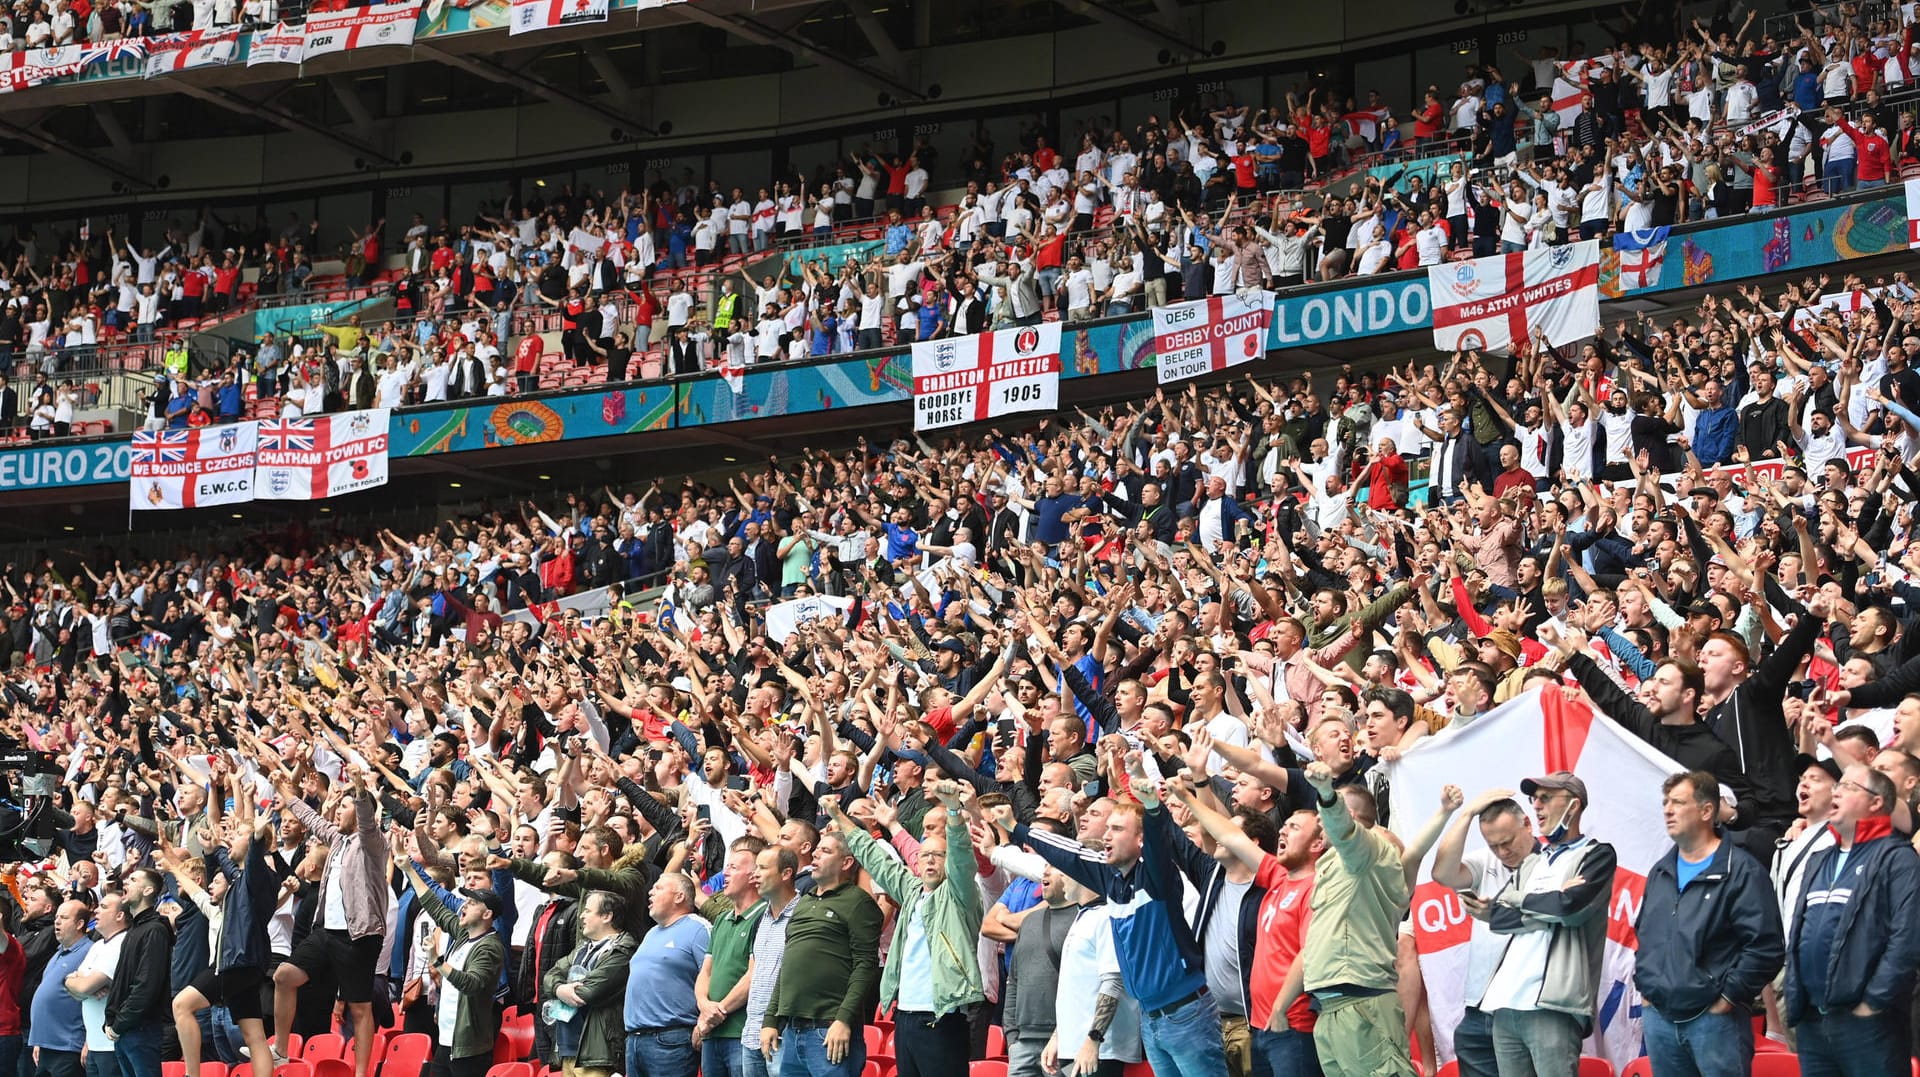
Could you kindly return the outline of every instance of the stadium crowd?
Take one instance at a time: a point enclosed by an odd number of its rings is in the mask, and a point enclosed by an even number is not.
[[[319,220],[231,227],[210,217],[143,247],[109,233],[41,252],[24,236],[0,317],[0,370],[47,377],[0,401],[0,423],[43,438],[65,434],[99,347],[218,317],[252,295],[300,297],[321,281],[392,297],[396,320],[375,332],[350,324],[260,342],[232,359],[169,354],[148,414],[154,425],[194,425],[243,417],[249,397],[276,400],[283,415],[536,391],[556,361],[537,329],[552,314],[564,360],[618,382],[641,377],[643,359],[663,374],[742,370],[754,363],[828,356],[1057,318],[1080,321],[1254,287],[1280,288],[1780,207],[1797,198],[1883,185],[1920,156],[1909,99],[1914,39],[1899,11],[1844,4],[1803,15],[1791,34],[1763,33],[1722,6],[1704,23],[1644,7],[1608,51],[1542,49],[1511,77],[1496,65],[1470,66],[1457,86],[1429,86],[1418,105],[1306,86],[1263,108],[1218,97],[1126,127],[1058,133],[1030,124],[1010,150],[984,134],[947,164],[925,137],[901,152],[865,146],[845,160],[752,187],[661,176],[620,194],[568,189],[484,207],[468,222],[332,223],[323,247]],[[65,0],[22,6],[30,28],[61,17]],[[751,280],[742,267],[773,250],[789,258]],[[207,2],[171,8],[216,20],[240,16]],[[835,257],[808,248],[874,237]],[[1407,155],[1455,151],[1436,170]],[[957,201],[934,206],[936,182]]]
[[[1595,1017],[1616,853],[1581,827],[1595,791],[1569,772],[1489,790],[1463,772],[1424,819],[1391,819],[1387,780],[1400,754],[1536,689],[1586,699],[1686,769],[1664,789],[1672,851],[1649,876],[1636,924],[1645,1040],[1657,1073],[1744,1074],[1757,1046],[1795,1045],[1803,1072],[1885,1076],[1906,1068],[1920,952],[1915,594],[1920,308],[1902,278],[1803,282],[1703,303],[1693,318],[1619,323],[1574,356],[1543,347],[1374,372],[1248,378],[976,435],[815,450],[711,483],[658,481],[458,516],[416,534],[259,532],[234,547],[139,557],[61,554],[0,573],[6,735],[48,756],[48,789],[10,777],[0,838],[12,843],[0,954],[0,1053],[25,1075],[158,1077],[163,1056],[252,1066],[256,1077],[337,1026],[351,1038],[353,1077],[368,1077],[379,1029],[422,1034],[436,1075],[483,1075],[500,1051],[573,1074],[722,1075],[961,1077],[972,1059],[1004,1055],[1010,1076],[1118,1074],[1135,1062],[1187,1077],[1434,1073],[1433,1020],[1405,916],[1423,862],[1473,917],[1462,1021],[1446,1031],[1464,1074],[1570,1074]]]

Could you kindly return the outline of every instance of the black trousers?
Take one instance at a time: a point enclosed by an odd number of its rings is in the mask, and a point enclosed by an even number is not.
[[[895,1050],[899,1077],[967,1077],[970,1055],[971,1033],[967,1014],[963,1011],[951,1012],[935,1022],[932,1013],[900,1010],[895,1013]]]
[[[460,1059],[451,1058],[447,1047],[436,1044],[431,1057],[429,1068],[430,1077],[484,1077],[492,1063],[492,1052],[487,1052]]]

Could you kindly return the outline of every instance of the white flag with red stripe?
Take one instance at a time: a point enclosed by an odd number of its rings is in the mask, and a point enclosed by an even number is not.
[[[130,507],[135,510],[192,508],[252,501],[258,424],[250,421],[191,430],[140,431],[133,434],[130,462]]]
[[[149,40],[149,51],[145,64],[144,77],[150,79],[162,75],[200,68],[227,65],[236,55],[240,30],[235,27],[227,30],[203,30],[167,35]]]
[[[509,31],[511,36],[528,32],[581,24],[601,23],[608,20],[609,0],[515,0],[512,4]]]
[[[1568,769],[1584,780],[1595,802],[1583,808],[1581,831],[1614,847],[1618,863],[1606,911],[1607,933],[1592,1036],[1581,1053],[1602,1057],[1621,1067],[1640,1054],[1640,998],[1632,982],[1637,938],[1634,927],[1643,896],[1646,875],[1666,850],[1661,783],[1683,768],[1583,702],[1570,702],[1559,687],[1534,690],[1483,716],[1464,729],[1446,731],[1418,743],[1388,770],[1394,830],[1407,840],[1434,814],[1446,784],[1459,784],[1468,798],[1493,787],[1519,790],[1522,780]],[[1452,1056],[1452,1031],[1463,1016],[1468,943],[1487,927],[1467,916],[1456,893],[1431,879],[1431,860],[1423,864],[1413,893],[1411,915],[1438,1050],[1443,1058]],[[1468,826],[1468,847],[1485,848],[1477,825]]]
[[[1435,347],[1442,351],[1471,350],[1504,354],[1542,332],[1555,347],[1596,335],[1599,328],[1599,240],[1590,240],[1567,245],[1429,266],[1429,291],[1433,318]]]
[[[390,45],[411,45],[423,3],[416,1],[409,3],[389,4],[310,15],[304,27],[303,60],[347,50]]]
[[[247,63],[247,67],[278,63],[299,64],[304,59],[305,39],[304,29],[296,26],[291,27],[285,22],[280,22],[269,32],[255,35],[251,41]]]
[[[1908,218],[1909,249],[1920,249],[1920,177],[1905,179],[1906,202]]]
[[[1225,369],[1263,356],[1275,301],[1274,293],[1263,290],[1251,290],[1155,308],[1153,316],[1158,383],[1165,384]]]
[[[261,500],[318,500],[385,485],[388,480],[388,409],[367,409],[306,418],[261,421],[258,426],[256,493]]]
[[[1058,322],[912,344],[915,429],[921,431],[979,421],[1016,413],[1057,410],[1060,373],[1061,326]]]
[[[1551,103],[1553,110],[1559,115],[1561,131],[1570,131],[1574,121],[1584,110],[1583,98],[1586,91],[1582,85],[1571,82],[1564,78],[1556,78],[1552,85]]]

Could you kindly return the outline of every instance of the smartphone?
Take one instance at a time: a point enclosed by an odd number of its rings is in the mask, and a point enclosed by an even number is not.
[[[696,817],[699,821],[706,822],[711,822],[711,810],[710,805],[703,804],[696,807]]]
[[[1095,780],[1082,784],[1080,791],[1081,795],[1090,800],[1097,799],[1099,794],[1099,783]]]

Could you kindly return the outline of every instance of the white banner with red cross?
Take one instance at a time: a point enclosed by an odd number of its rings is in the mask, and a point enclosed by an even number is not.
[[[511,9],[509,28],[510,36],[533,31],[608,21],[609,0],[514,0]]]
[[[412,45],[422,4],[419,0],[409,3],[389,4],[309,15],[304,26],[303,61],[339,51],[390,45]]]
[[[1905,184],[1909,245],[1910,249],[1920,249],[1920,177],[1905,179]]]
[[[1594,336],[1599,330],[1599,240],[1430,266],[1428,279],[1436,348],[1443,351],[1468,350],[1503,354],[1543,333],[1550,344],[1559,346]]]
[[[175,429],[136,432],[132,437],[130,465],[130,508],[134,510],[193,508],[253,501],[257,424],[250,421],[196,429]]]
[[[1667,849],[1660,787],[1665,777],[1683,768],[1583,702],[1570,700],[1564,688],[1533,689],[1461,729],[1448,730],[1419,742],[1388,770],[1394,830],[1408,841],[1438,809],[1445,785],[1459,784],[1468,799],[1491,787],[1519,790],[1522,780],[1568,769],[1584,780],[1594,801],[1582,814],[1581,831],[1615,847],[1618,865],[1606,910],[1607,936],[1591,1036],[1581,1053],[1609,1059],[1617,1069],[1641,1054],[1640,999],[1633,982],[1637,919],[1647,873]],[[1413,892],[1411,916],[1440,1057],[1452,1058],[1452,1032],[1463,1016],[1468,943],[1488,928],[1467,916],[1457,893],[1431,879],[1431,859],[1423,863]],[[1485,848],[1477,823],[1468,825],[1468,849]]]
[[[209,29],[176,34],[150,39],[143,77],[148,79],[182,71],[225,65],[233,60],[237,52],[240,31],[238,26],[224,30]]]
[[[1158,383],[1165,384],[1219,371],[1264,356],[1276,296],[1270,291],[1256,289],[1155,308],[1152,313]]]
[[[1060,374],[1061,324],[1056,322],[912,344],[915,429],[921,431],[985,420],[1016,413],[1057,410]]]
[[[318,500],[385,485],[388,480],[389,440],[389,410],[368,409],[304,418],[260,421],[258,438],[256,496],[262,500]]]

